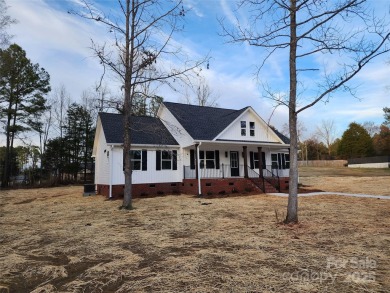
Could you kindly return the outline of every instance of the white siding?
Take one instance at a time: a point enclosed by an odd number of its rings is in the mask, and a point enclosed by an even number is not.
[[[266,124],[266,123],[249,109],[249,110],[245,112],[231,125],[217,137],[217,139],[226,140],[239,140],[252,141],[275,142],[281,142],[279,138],[275,134]],[[241,121],[246,121],[246,135],[244,136],[241,135]],[[250,122],[255,122],[255,136],[250,136]]]
[[[180,182],[182,181],[183,166],[182,161],[182,156],[180,150],[176,149],[178,151],[177,158],[177,170],[156,170],[156,150],[168,150],[165,148],[147,148],[140,146],[141,147],[134,146],[133,149],[136,150],[147,150],[147,171],[134,170],[132,179],[134,184],[149,183]],[[114,153],[114,168],[113,185],[124,184],[125,179],[123,169],[123,147],[116,147]]]
[[[97,128],[97,136],[94,143],[96,147],[94,148],[95,154],[94,152],[95,160],[95,184],[109,184],[109,157],[107,157],[107,152],[109,151],[109,147],[107,146],[106,141],[104,134],[102,130],[100,121],[98,121]]]
[[[177,120],[169,110],[162,104],[160,107],[158,115],[162,122],[166,127],[179,144],[181,146],[188,146],[192,144],[193,144],[193,139]]]

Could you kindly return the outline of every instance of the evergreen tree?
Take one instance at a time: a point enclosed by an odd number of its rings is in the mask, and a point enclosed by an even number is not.
[[[385,107],[383,108],[385,120],[384,124],[390,126],[390,109],[389,107]]]
[[[6,149],[2,182],[2,187],[7,187],[10,175],[10,160],[16,134],[22,132],[30,130],[29,118],[34,115],[38,115],[46,110],[46,100],[44,95],[50,91],[50,87],[49,82],[50,78],[48,73],[44,69],[39,67],[39,64],[33,64],[26,56],[26,52],[19,46],[14,44],[5,50],[0,50],[0,117],[5,117]]]
[[[65,163],[65,145],[62,141],[61,137],[56,137],[58,138],[50,139],[47,143],[45,153],[43,154],[42,161],[42,168],[44,169],[45,173],[55,177],[55,183],[58,183],[62,177],[63,172]]]
[[[354,122],[349,125],[349,127],[343,134],[338,146],[338,153],[342,158],[346,159],[355,158],[366,157],[374,155],[374,151],[372,139],[366,129],[361,125]]]
[[[377,155],[390,155],[390,129],[387,125],[383,124],[380,127],[380,132],[374,135],[373,139],[373,143],[375,151]]]

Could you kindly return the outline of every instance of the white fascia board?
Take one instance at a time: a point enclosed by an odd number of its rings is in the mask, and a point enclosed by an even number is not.
[[[203,144],[208,144],[206,143],[213,144],[231,144],[238,145],[253,145],[271,147],[280,149],[281,148],[289,148],[290,146],[290,144],[286,144],[282,143],[281,144],[262,142],[257,142],[253,141],[253,142],[248,141],[242,142],[244,141],[218,141],[202,140],[201,140],[194,141],[194,145],[195,144],[199,144],[200,142]],[[192,144],[183,148],[189,147],[193,145],[193,144]]]
[[[165,147],[168,148],[175,148],[179,149],[181,147],[178,145],[164,145],[146,144],[131,144],[131,147],[142,147],[159,148]],[[123,144],[119,143],[117,144],[108,144],[108,145],[116,147],[123,147]]]
[[[101,122],[100,120],[100,116],[98,116],[95,129],[94,143],[93,146],[92,157],[95,157],[96,155],[97,150],[98,138],[101,132],[102,128]]]
[[[142,147],[159,148],[175,148],[179,149],[181,147],[178,145],[160,145],[144,144],[133,144],[132,146]]]
[[[163,107],[165,107],[166,108],[163,102],[161,103],[160,103],[156,116],[159,117],[160,117],[161,112]]]

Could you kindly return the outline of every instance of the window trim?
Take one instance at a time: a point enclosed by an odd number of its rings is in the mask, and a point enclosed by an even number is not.
[[[130,158],[131,168],[132,171],[147,171],[147,150],[143,149],[132,149],[129,154]],[[140,152],[141,158],[136,160],[132,159],[132,152]],[[139,169],[135,169],[134,167],[134,163],[132,163],[136,161],[140,163],[140,167]],[[125,163],[124,156],[123,157],[123,171],[125,167]]]
[[[199,156],[200,154],[199,163],[200,165],[200,169],[216,169],[216,153],[215,151],[205,150],[201,150]],[[208,162],[212,163],[212,167],[207,167],[209,166]],[[212,158],[208,158],[207,159],[208,155],[212,154]]]
[[[260,161],[259,158],[255,159],[256,155],[258,158],[258,152],[252,152],[251,150],[250,155],[250,163],[251,169],[259,169],[259,165]],[[265,152],[261,152],[262,160],[262,169],[266,169],[266,159]]]
[[[172,170],[173,162],[172,163],[173,156],[172,151],[166,150],[162,150],[161,153],[161,170]],[[169,168],[168,169],[165,165],[168,163],[169,164]],[[164,158],[164,156],[167,156],[167,158]]]
[[[249,125],[250,136],[254,136],[253,137],[255,136],[255,122],[251,121],[250,120]]]
[[[246,132],[247,124],[245,120],[241,120],[240,122],[241,130],[241,136],[246,136]]]
[[[156,150],[156,170],[158,171],[160,171],[165,170],[163,171],[172,170],[177,170],[177,150]],[[170,168],[166,168],[163,163],[164,162],[170,162]],[[169,159],[165,158],[163,158],[163,154],[167,154],[165,153],[169,153],[170,158]]]
[[[273,169],[277,169],[281,170],[290,169],[290,155],[287,153],[271,153],[271,168]],[[276,161],[272,159],[273,154],[275,157],[276,155]],[[276,163],[276,166],[274,166],[274,163]],[[287,159],[288,157],[288,161]]]

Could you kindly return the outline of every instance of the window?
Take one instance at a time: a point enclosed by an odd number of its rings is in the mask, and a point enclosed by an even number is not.
[[[271,154],[271,163],[272,169],[278,169],[279,164],[278,163],[278,154]]]
[[[177,152],[176,150],[170,151],[166,150],[160,151],[162,150],[157,150],[156,153],[156,170],[177,170]]]
[[[215,167],[215,152],[213,151],[200,151],[200,168],[203,169],[204,169],[206,165],[206,169],[214,169]]]
[[[132,166],[132,170],[141,170],[142,158],[142,152],[139,150],[131,150],[130,153],[130,157]]]
[[[130,153],[130,159],[133,172],[134,171],[140,170],[145,171],[147,170],[147,151],[145,150],[131,150]],[[124,170],[125,163],[123,159],[123,168]]]
[[[164,170],[168,170],[172,169],[172,155],[171,151],[162,151],[161,154],[161,169]]]
[[[253,165],[255,169],[259,169],[259,159],[258,152],[253,152]]]
[[[241,121],[241,136],[246,136],[246,121]]]
[[[250,129],[250,136],[255,136],[255,122],[251,122],[249,123]]]
[[[258,152],[250,152],[250,168],[253,169],[259,169],[259,159]],[[266,167],[266,161],[265,154],[266,153],[262,152],[262,169],[265,169]]]
[[[290,169],[290,154],[285,154],[285,169]]]
[[[219,157],[219,150],[214,150],[216,151],[199,151],[199,157],[200,168],[202,169],[206,168],[207,169],[218,169],[220,168]],[[196,165],[196,155],[195,150],[190,150],[190,169],[195,169]]]
[[[271,154],[272,168],[273,169],[289,169],[290,167],[290,156],[289,154],[279,153],[277,154]]]

